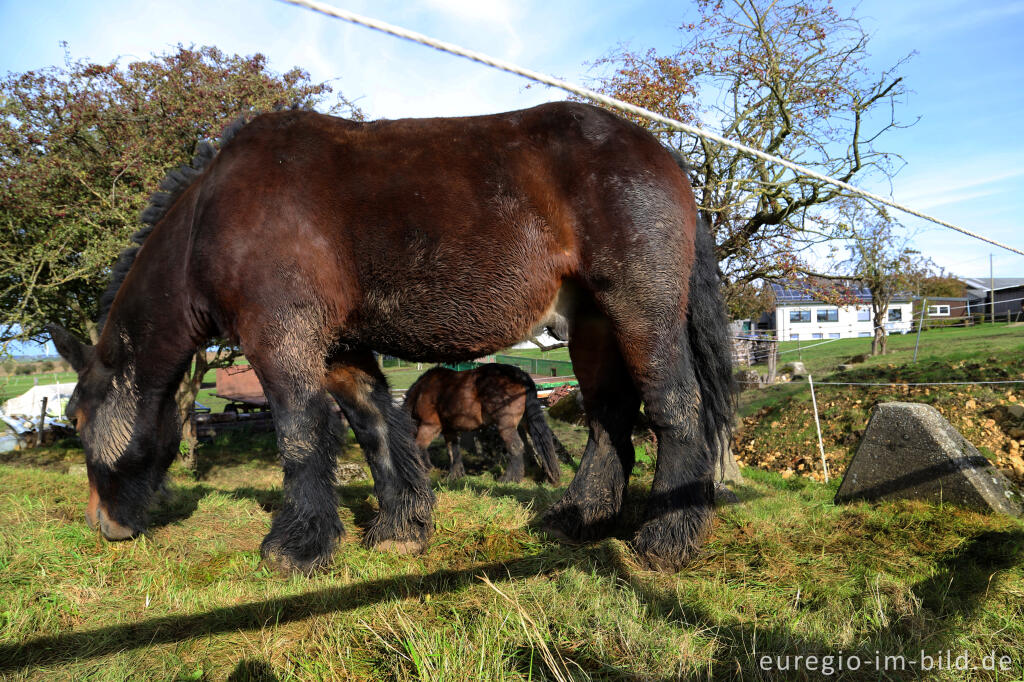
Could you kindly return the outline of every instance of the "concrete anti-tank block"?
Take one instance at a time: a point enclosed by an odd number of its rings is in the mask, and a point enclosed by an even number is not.
[[[860,499],[915,499],[946,502],[984,511],[994,511],[1019,516],[1022,512],[1020,495],[1006,478],[932,406],[916,403],[890,402],[879,404],[875,407],[858,450],[848,468],[835,498],[836,503]]]

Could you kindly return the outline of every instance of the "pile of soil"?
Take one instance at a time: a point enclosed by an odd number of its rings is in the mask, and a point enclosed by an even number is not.
[[[876,403],[895,400],[931,404],[959,431],[1015,483],[1024,487],[1024,419],[1020,418],[1024,404],[1024,395],[1019,387],[997,391],[984,386],[946,387],[925,387],[904,386],[846,390],[823,387],[818,389],[818,404],[825,454],[831,477],[841,476],[860,443],[872,408]],[[824,478],[811,405],[805,396],[793,396],[744,419],[734,436],[733,449],[742,464],[780,472],[783,476],[804,475],[820,481]]]

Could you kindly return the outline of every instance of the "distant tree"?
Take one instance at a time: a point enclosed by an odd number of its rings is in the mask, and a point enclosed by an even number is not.
[[[760,318],[761,314],[773,310],[775,301],[771,289],[763,283],[739,282],[726,289],[726,304],[732,319],[751,319],[756,320]]]
[[[866,67],[869,37],[855,15],[841,13],[826,0],[697,0],[698,21],[681,26],[682,46],[669,54],[620,48],[594,65],[611,69],[610,75],[598,78],[597,90],[687,123],[696,124],[753,147],[795,160],[822,173],[849,182],[868,174],[887,177],[900,157],[878,146],[898,126],[894,109],[905,88],[896,72],[905,59],[878,73]],[[728,287],[764,278],[783,279],[811,271],[802,254],[823,241],[842,238],[842,229],[823,209],[842,194],[832,186],[690,135],[678,133],[643,118],[633,119],[685,154],[692,165],[698,204],[707,217],[717,240],[717,255]]]
[[[873,325],[872,355],[885,354],[887,344],[886,322],[889,305],[895,296],[917,290],[921,282],[929,273],[931,264],[921,256],[919,252],[910,246],[910,237],[894,228],[899,225],[883,211],[861,204],[849,202],[842,211],[849,241],[850,256],[846,264],[851,278],[870,290]]]
[[[941,268],[924,276],[919,283],[918,295],[927,298],[962,298],[966,296],[966,283],[953,275],[947,273]]]

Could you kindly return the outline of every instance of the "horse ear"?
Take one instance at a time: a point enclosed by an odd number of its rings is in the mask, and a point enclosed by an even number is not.
[[[80,341],[61,326],[54,324],[48,324],[44,328],[50,335],[59,354],[70,363],[73,369],[80,373],[87,363],[93,351],[93,347]]]

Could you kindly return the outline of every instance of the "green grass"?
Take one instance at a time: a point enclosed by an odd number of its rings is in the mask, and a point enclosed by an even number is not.
[[[913,361],[916,338],[913,334],[889,336],[887,354],[869,357],[852,372],[837,373],[837,367],[856,355],[870,354],[870,339],[842,339],[797,352],[797,342],[780,342],[779,368],[791,361],[801,360],[809,372],[819,381],[900,381],[907,382],[956,381],[991,378],[1003,378],[999,372],[1007,362],[1024,354],[1024,326],[979,325],[969,328],[951,328],[927,330],[921,336],[917,362]],[[807,381],[774,385],[761,390],[747,390],[740,399],[741,415],[749,416],[766,407],[795,396],[810,403],[810,394]],[[987,370],[962,369],[979,361]],[[765,364],[754,367],[764,375],[767,371]],[[957,363],[965,363],[961,367],[951,370]]]
[[[77,375],[73,372],[48,372],[35,375],[14,375],[0,377],[0,404],[29,390],[35,385],[50,385],[56,383],[74,383]]]
[[[624,541],[635,528],[653,469],[648,457],[636,468],[623,521],[611,539],[572,548],[550,541],[535,527],[536,519],[563,491],[529,482],[517,486],[495,482],[488,462],[466,462],[476,474],[454,485],[436,481],[435,534],[425,555],[405,556],[363,549],[358,541],[376,506],[368,480],[338,486],[339,509],[348,534],[337,550],[330,572],[310,578],[280,576],[259,564],[258,546],[282,497],[273,435],[233,434],[200,449],[202,477],[197,480],[175,465],[168,497],[154,507],[149,534],[128,543],[106,543],[81,520],[88,487],[73,445],[2,456],[0,473],[0,675],[11,679],[548,680],[792,679],[791,675],[758,672],[760,655],[837,654],[874,658],[875,652],[912,657],[948,648],[978,661],[991,650],[1011,657],[1014,666],[1005,674],[978,672],[973,679],[1021,679],[1024,671],[1024,522],[921,503],[833,506],[834,487],[748,468],[737,491],[742,504],[721,509],[703,554],[686,570],[672,576],[643,570]],[[578,459],[586,431],[558,425],[557,432]],[[880,676],[845,673],[834,679],[912,679],[906,672]],[[343,461],[361,461],[358,447],[349,443],[339,455]],[[963,679],[943,671],[936,679]]]
[[[369,480],[338,486],[338,506],[347,531],[328,572],[308,579],[271,573],[259,562],[258,545],[282,499],[274,434],[230,433],[199,449],[199,479],[174,465],[169,495],[153,507],[148,535],[129,543],[106,543],[82,521],[87,484],[74,438],[47,449],[0,455],[0,678],[42,680],[174,679],[179,680],[549,680],[820,679],[819,674],[760,670],[761,656],[839,655],[873,662],[877,653],[914,659],[948,649],[978,665],[991,651],[1012,661],[1008,671],[887,671],[840,671],[828,679],[1024,679],[1024,521],[917,502],[833,505],[836,486],[747,467],[736,491],[742,503],[721,509],[703,553],[684,571],[671,575],[643,570],[626,543],[638,524],[655,465],[649,443],[640,443],[624,516],[611,538],[578,548],[557,544],[537,529],[537,518],[565,491],[529,482],[516,486],[495,481],[499,466],[467,457],[471,477],[450,485],[435,474],[435,534],[426,554],[405,556],[364,549],[358,542],[377,505]],[[841,375],[855,381],[879,378],[896,381],[1024,376],[1024,329],[983,327],[925,333],[918,364],[905,363],[913,337],[892,337],[893,354],[870,360]],[[841,390],[822,387],[819,399],[827,434],[846,439],[845,430],[865,419],[873,400],[891,399],[883,388],[843,402]],[[806,383],[747,392],[746,407],[795,417],[807,404]],[[846,358],[865,350],[857,338],[804,351],[804,362],[824,380]],[[747,434],[756,443],[779,449],[787,442],[789,430],[771,427],[772,417]],[[586,429],[555,424],[556,432],[578,461],[586,437]],[[914,397],[950,409],[956,396],[923,389]],[[363,456],[350,437],[339,458],[359,462]],[[990,389],[977,389],[978,401],[1006,399]],[[412,379],[416,369],[401,368],[393,378],[393,384]],[[802,448],[810,434],[793,429],[793,445]]]

